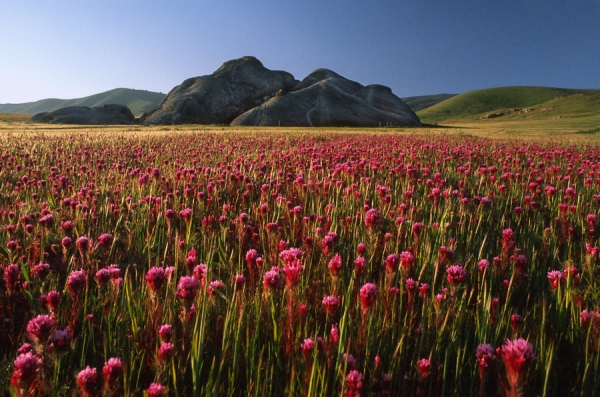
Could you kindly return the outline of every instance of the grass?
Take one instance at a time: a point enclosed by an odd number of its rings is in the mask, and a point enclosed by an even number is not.
[[[487,114],[508,109],[520,109],[534,107],[538,111],[533,113],[525,113],[522,118],[541,117],[551,117],[555,115],[586,116],[591,114],[597,114],[600,107],[598,100],[600,91],[596,90],[586,90],[517,86],[515,87],[501,87],[472,91],[453,97],[417,113],[423,122],[428,123],[475,121]],[[555,108],[553,113],[542,114],[541,108]]]
[[[31,118],[31,114],[9,113],[0,113],[0,123],[23,123],[27,121]]]

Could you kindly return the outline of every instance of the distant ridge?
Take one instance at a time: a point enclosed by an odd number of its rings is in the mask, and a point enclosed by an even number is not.
[[[435,94],[437,95],[432,95],[416,96],[401,98],[404,103],[406,104],[415,112],[422,110],[435,105],[441,102],[451,98],[459,94]]]
[[[550,87],[526,86],[506,86],[472,91],[452,97],[428,108],[418,111],[418,115],[423,123],[433,123],[449,121],[471,121],[501,117],[513,119],[538,118],[574,117],[600,113],[600,90],[554,88]]]
[[[50,112],[68,106],[78,106],[97,107],[108,104],[118,104],[127,106],[134,115],[141,115],[145,112],[158,104],[166,96],[165,94],[143,90],[138,90],[123,88],[118,88],[109,91],[81,98],[73,99],[45,99],[34,102],[18,104],[0,104],[0,113],[10,113],[33,114],[44,112]]]

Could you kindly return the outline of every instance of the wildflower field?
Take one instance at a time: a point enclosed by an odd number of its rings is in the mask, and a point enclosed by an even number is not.
[[[600,396],[600,257],[600,147],[596,144],[383,132],[314,133],[294,130],[186,131],[158,132],[74,129],[66,133],[7,131],[0,136],[0,385],[11,396],[489,396]]]

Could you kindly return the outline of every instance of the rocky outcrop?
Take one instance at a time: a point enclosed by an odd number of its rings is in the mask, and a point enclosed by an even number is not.
[[[283,71],[273,71],[265,68],[259,60],[249,56],[227,62],[211,75],[191,78],[174,88],[164,99],[161,103],[144,114],[141,119],[141,123],[146,125],[167,124],[228,124],[239,115],[262,104],[278,92],[285,92],[290,90],[298,83],[291,74]]]
[[[115,104],[107,104],[98,107],[74,106],[65,107],[49,112],[44,112],[36,114],[28,121],[31,123],[68,124],[113,125],[130,125],[135,123],[135,117],[127,106]]]
[[[233,120],[231,125],[276,126],[343,126],[374,127],[384,125],[409,126],[421,126],[420,121],[418,117],[402,100],[392,93],[390,88],[380,85],[371,85],[365,86],[345,78],[330,70],[324,69],[317,69],[298,84],[289,92],[281,92],[261,105],[242,114]]]

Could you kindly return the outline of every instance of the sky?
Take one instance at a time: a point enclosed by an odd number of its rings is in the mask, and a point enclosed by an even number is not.
[[[362,84],[384,84],[400,97],[464,92],[497,86],[520,85],[600,89],[600,0],[261,0],[75,0],[0,0],[0,103],[23,103],[48,98],[74,99],[122,87],[167,93],[187,78],[210,74],[226,61],[248,55],[256,56],[268,69],[289,71],[299,81],[316,68],[327,68]]]

